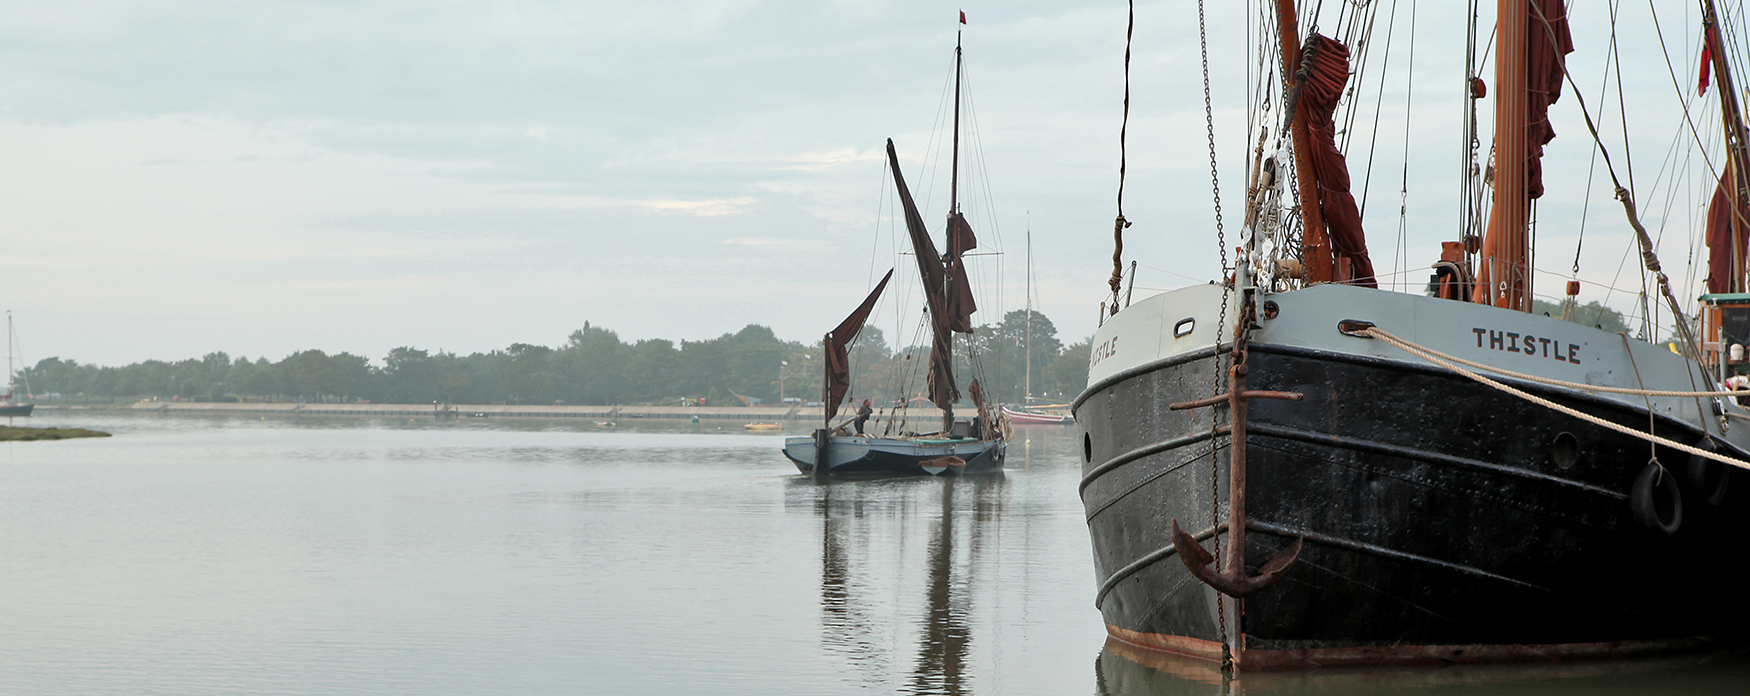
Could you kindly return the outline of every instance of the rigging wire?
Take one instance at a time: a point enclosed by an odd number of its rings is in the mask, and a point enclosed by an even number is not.
[[[1565,57],[1557,54],[1556,61],[1568,83],[1573,86],[1573,91],[1589,131],[1600,149],[1613,182],[1616,186],[1617,198],[1622,202],[1631,226],[1636,230],[1644,264],[1649,272],[1656,275],[1660,291],[1677,320],[1677,327],[1690,357],[1698,361],[1701,356],[1700,346],[1683,319],[1679,302],[1669,286],[1668,280],[1663,272],[1652,243],[1645,231],[1636,211],[1633,194],[1623,186],[1614,169],[1608,150],[1604,149],[1601,137],[1585,103],[1582,92],[1574,82],[1572,75],[1567,69]],[[1544,30],[1551,39],[1551,45],[1556,45],[1553,28],[1548,17],[1544,16],[1541,5],[1534,3],[1531,6]]]
[[[1397,0],[1393,0],[1392,9],[1388,16],[1387,42],[1377,91],[1376,106],[1366,168],[1365,167],[1359,213],[1364,221],[1370,192],[1371,175],[1374,160],[1385,91],[1384,86],[1389,73],[1391,49],[1395,32],[1395,12],[1397,8]],[[1358,72],[1357,85],[1360,78]],[[1345,150],[1347,144],[1345,139]]]
[[[1632,199],[1637,192],[1632,161],[1632,149],[1626,117],[1626,103],[1623,96],[1622,75],[1617,37],[1617,10],[1620,0],[1615,3],[1605,3],[1609,9],[1610,37],[1607,59],[1612,60],[1616,68],[1619,113],[1623,136],[1623,147],[1626,176],[1628,180],[1628,189]],[[1579,89],[1577,84],[1573,87],[1577,94]]]
[[[1412,103],[1416,31],[1417,1],[1411,0],[1411,11],[1409,56],[1406,71],[1406,91],[1403,158],[1403,169],[1400,193],[1400,212],[1396,254],[1397,258],[1394,262],[1394,274],[1403,268],[1402,264],[1407,255],[1407,194],[1408,168],[1412,115]]]
[[[1364,84],[1371,61],[1372,32],[1379,5],[1375,3],[1364,28],[1360,24],[1361,12],[1355,14],[1340,41],[1352,47],[1352,59],[1357,68],[1352,77],[1353,84],[1359,86]],[[1361,110],[1359,106],[1362,99],[1358,90],[1348,88],[1344,94],[1342,106],[1344,110],[1343,127],[1340,134],[1343,140],[1338,149],[1348,154],[1350,139],[1354,130],[1354,122]],[[1383,73],[1389,71],[1389,59],[1393,33],[1389,25],[1386,40],[1386,53],[1381,62]],[[1377,139],[1378,102],[1383,99],[1383,87],[1385,76],[1382,72],[1380,83],[1382,87],[1376,99],[1375,127],[1374,134]],[[1391,16],[1395,16],[1397,0],[1393,0]]]
[[[1472,205],[1473,187],[1479,188],[1477,179],[1480,174],[1477,158],[1480,145],[1476,130],[1477,118],[1477,102],[1472,85],[1478,80],[1476,60],[1476,39],[1478,19],[1478,0],[1467,0],[1465,76],[1466,86],[1464,97],[1461,101],[1462,136],[1461,153],[1459,232],[1458,238],[1462,241],[1473,235],[1476,228],[1476,212]],[[1467,260],[1470,253],[1468,243],[1466,248]]]
[[[1221,205],[1218,168],[1208,67],[1206,34],[1204,18],[1203,1],[1199,0],[1199,13],[1200,47],[1202,58],[1203,92],[1205,108],[1207,140],[1210,157],[1210,166],[1214,207],[1214,214],[1222,269],[1225,277],[1228,268]],[[1118,287],[1114,286],[1114,302]]]
[[[1578,227],[1571,279],[1577,281],[1580,268],[1580,262],[1595,172],[1595,168],[1599,147],[1595,144],[1591,150],[1583,205]],[[1621,91],[1620,66],[1620,51],[1615,30],[1616,15],[1622,0],[1609,4],[1612,29],[1607,53],[1616,57],[1616,61],[1606,61],[1600,92],[1600,103],[1604,101],[1604,93],[1609,85],[1613,64],[1616,70],[1618,89],[1619,107],[1624,107]],[[1626,140],[1627,127],[1625,119],[1624,130]]]

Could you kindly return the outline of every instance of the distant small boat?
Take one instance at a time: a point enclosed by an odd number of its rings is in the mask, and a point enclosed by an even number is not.
[[[748,423],[744,425],[744,429],[754,431],[768,431],[781,430],[783,426],[777,423]]]
[[[599,421],[594,424],[600,427],[617,427],[617,423],[613,421]]]
[[[1027,410],[1017,410],[1004,406],[999,408],[1003,415],[1007,417],[1010,423],[1014,425],[1069,425],[1075,422],[1073,416],[1066,414],[1057,414],[1045,413]]]

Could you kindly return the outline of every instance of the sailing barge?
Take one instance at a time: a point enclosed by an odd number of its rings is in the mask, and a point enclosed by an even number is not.
[[[977,414],[969,420],[956,420],[954,407],[961,399],[953,367],[954,333],[973,334],[972,316],[977,310],[966,261],[967,253],[978,247],[976,238],[959,205],[959,116],[962,52],[956,44],[953,154],[945,254],[937,251],[903,177],[897,152],[890,138],[885,147],[926,300],[931,342],[926,380],[929,398],[942,412],[941,428],[933,433],[895,432],[900,424],[890,417],[881,436],[862,434],[864,417],[857,419],[855,435],[831,423],[852,387],[848,348],[875,307],[893,272],[889,271],[856,311],[823,337],[825,363],[823,427],[807,437],[786,438],[784,454],[803,473],[822,478],[831,474],[944,475],[1000,470],[1006,455],[1006,439],[976,377],[968,383],[968,392]]]
[[[1245,245],[1226,282],[1178,289],[1131,304],[1106,319],[1093,339],[1088,388],[1073,403],[1084,464],[1079,490],[1093,543],[1098,605],[1112,638],[1135,646],[1211,660],[1241,670],[1347,665],[1424,664],[1623,656],[1720,644],[1750,620],[1750,595],[1717,585],[1750,518],[1750,482],[1733,480],[1750,457],[1750,415],[1720,384],[1732,362],[1715,320],[1702,341],[1691,335],[1625,189],[1619,191],[1653,278],[1679,322],[1675,348],[1531,313],[1526,210],[1540,190],[1536,160],[1552,135],[1543,111],[1560,93],[1562,55],[1571,50],[1560,0],[1504,1],[1497,33],[1496,121],[1532,126],[1497,129],[1495,151],[1525,155],[1523,167],[1497,166],[1486,239],[1449,244],[1431,297],[1377,290],[1341,155],[1330,140],[1332,107],[1348,76],[1346,47],[1316,34],[1300,40],[1292,1],[1279,1],[1282,75],[1299,99],[1279,150],[1293,155],[1255,169]],[[1724,229],[1712,253],[1730,265],[1709,280],[1713,293],[1743,292],[1745,164],[1738,153],[1721,183]],[[1302,228],[1289,254],[1269,251],[1271,210],[1292,210],[1298,192]],[[1720,50],[1712,51],[1722,99],[1735,100]],[[1298,171],[1298,191],[1271,177],[1278,167]],[[1709,46],[1719,43],[1707,4]]]

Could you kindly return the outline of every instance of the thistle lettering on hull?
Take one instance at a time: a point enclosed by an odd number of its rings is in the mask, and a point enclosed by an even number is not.
[[[1476,348],[1517,353],[1530,357],[1546,358],[1568,363],[1578,364],[1580,346],[1557,339],[1507,331],[1473,327],[1472,331],[1476,338]]]
[[[1114,336],[1091,349],[1089,368],[1092,369],[1105,359],[1116,354],[1118,336]]]

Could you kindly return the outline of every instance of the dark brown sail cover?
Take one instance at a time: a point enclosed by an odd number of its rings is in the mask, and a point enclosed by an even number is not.
[[[971,315],[977,310],[964,261],[964,254],[977,247],[976,238],[962,214],[953,212],[948,219],[948,282],[946,302],[950,328],[961,333],[972,333]]]
[[[1743,222],[1747,213],[1741,205],[1736,212],[1740,224],[1735,226],[1731,192],[1727,177],[1722,177],[1710,204],[1706,221],[1706,241],[1709,251],[1709,273],[1706,282],[1709,293],[1733,292],[1734,258],[1741,264],[1745,258],[1747,237],[1750,231]]]
[[[1548,108],[1558,100],[1561,94],[1564,71],[1563,57],[1574,50],[1563,0],[1529,0],[1525,5],[1527,13],[1526,50],[1527,81],[1526,86],[1526,110],[1527,120],[1525,164],[1527,197],[1531,199],[1540,198],[1544,192],[1541,174],[1541,158],[1545,147],[1556,135],[1548,119]]]
[[[926,380],[930,399],[940,408],[948,409],[960,398],[952,370],[952,335],[954,310],[950,307],[947,270],[931,239],[906,185],[897,158],[895,147],[890,138],[887,142],[887,154],[903,210],[931,317],[932,335],[930,362]],[[971,231],[962,224],[966,238],[963,243],[971,239]]]
[[[825,405],[825,419],[828,423],[837,414],[839,406],[850,386],[850,372],[848,360],[848,345],[859,332],[893,274],[891,269],[858,308],[834,329],[825,335],[824,343],[827,389]]]
[[[1367,250],[1361,217],[1354,197],[1350,191],[1351,183],[1344,156],[1336,146],[1334,112],[1343,93],[1349,74],[1349,49],[1341,43],[1318,34],[1308,38],[1307,50],[1310,54],[1310,70],[1300,97],[1311,141],[1310,156],[1318,189],[1318,204],[1329,232],[1333,253],[1351,259],[1354,265],[1354,284],[1377,288],[1374,270]]]

